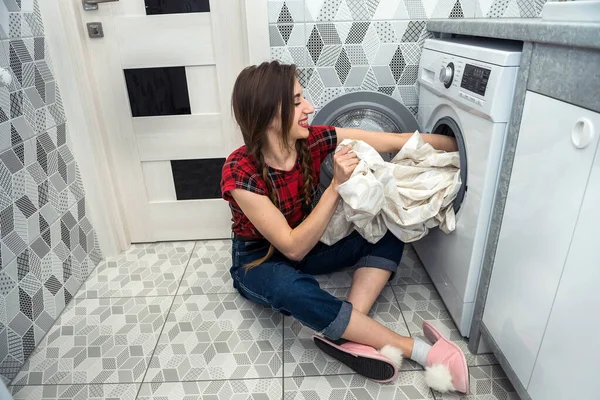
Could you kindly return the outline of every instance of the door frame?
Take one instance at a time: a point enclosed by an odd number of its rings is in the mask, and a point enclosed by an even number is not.
[[[131,245],[131,241],[125,215],[124,207],[120,199],[116,173],[119,169],[118,151],[113,141],[108,140],[104,123],[98,106],[100,102],[88,55],[90,39],[77,7],[82,7],[81,0],[45,0],[39,2],[45,28],[45,36],[49,46],[54,65],[55,78],[60,87],[70,133],[69,139],[82,176],[90,218],[97,234],[99,244],[104,256],[116,256]],[[270,59],[268,27],[268,0],[237,0],[240,6],[243,24],[245,54],[244,59],[246,65],[256,64]],[[222,7],[216,7],[215,12],[227,13]]]

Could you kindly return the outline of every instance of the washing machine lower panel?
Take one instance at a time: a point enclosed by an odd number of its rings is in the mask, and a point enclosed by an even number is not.
[[[434,103],[433,98],[428,98],[426,90],[421,92],[422,104],[420,111],[431,117],[426,121],[419,121],[426,131],[430,131],[437,121],[444,117],[449,117],[455,120],[461,129],[466,148],[467,166],[467,191],[463,202],[457,215],[457,224],[454,232],[446,234],[437,229],[432,230],[427,236],[413,244],[416,251],[462,334],[468,336],[472,318],[474,302],[481,270],[486,237],[489,230],[491,210],[497,181],[500,160],[504,143],[506,123],[493,123],[437,99],[437,105],[427,106]]]

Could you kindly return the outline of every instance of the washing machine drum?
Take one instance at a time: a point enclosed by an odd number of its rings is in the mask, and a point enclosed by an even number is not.
[[[336,98],[324,106],[314,119],[312,125],[327,125],[346,128],[353,128],[366,130],[398,133],[403,132],[413,132],[420,129],[416,120],[410,111],[403,105],[392,97],[381,93],[360,91],[346,94]],[[431,132],[455,137],[459,150],[461,166],[461,178],[462,184],[453,205],[454,211],[458,212],[464,199],[467,188],[467,164],[466,149],[461,130],[456,122],[447,116],[437,121]],[[330,183],[333,177],[333,158],[330,154],[324,161],[321,166],[320,180],[321,190],[325,189]],[[381,154],[386,161],[391,160],[395,154]]]
[[[372,131],[391,132],[397,133],[404,132],[413,132],[419,129],[416,119],[406,107],[390,96],[376,92],[359,91],[345,94],[334,99],[325,105],[315,117],[312,123],[314,125],[327,125],[345,128],[352,128]],[[321,169],[320,183],[324,189],[328,186],[333,176],[333,158],[330,154],[322,164]],[[388,162],[395,154],[381,154]]]

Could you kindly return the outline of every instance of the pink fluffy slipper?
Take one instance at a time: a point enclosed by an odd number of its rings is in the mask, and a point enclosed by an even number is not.
[[[424,335],[433,345],[427,357],[425,377],[427,385],[435,390],[444,393],[450,391],[456,391],[469,394],[469,374],[466,359],[461,349],[454,343],[445,338],[437,329],[427,322],[423,322],[423,327]]]
[[[339,345],[324,337],[313,334],[313,339],[317,347],[330,356],[341,362],[359,374],[380,383],[386,383],[395,379],[402,361],[402,354],[400,350],[390,346],[386,346],[379,352],[372,347],[352,342],[346,342]]]

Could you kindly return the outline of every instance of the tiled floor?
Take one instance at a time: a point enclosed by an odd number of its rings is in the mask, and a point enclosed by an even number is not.
[[[458,399],[462,396],[437,394],[426,387],[423,368],[412,362],[406,361],[395,383],[383,385],[368,381],[319,351],[311,340],[312,332],[295,320],[243,299],[233,289],[228,271],[230,263],[230,241],[205,241],[134,246],[118,258],[101,263],[87,281],[13,381],[11,389],[15,399],[186,399],[357,399]],[[420,336],[422,320],[431,321],[466,351],[471,373],[471,399],[519,399],[492,355],[471,355],[412,248],[407,246],[400,270],[390,286],[384,289],[371,313],[375,319],[402,334]],[[352,270],[319,277],[323,287],[340,297],[345,297],[351,282]]]

